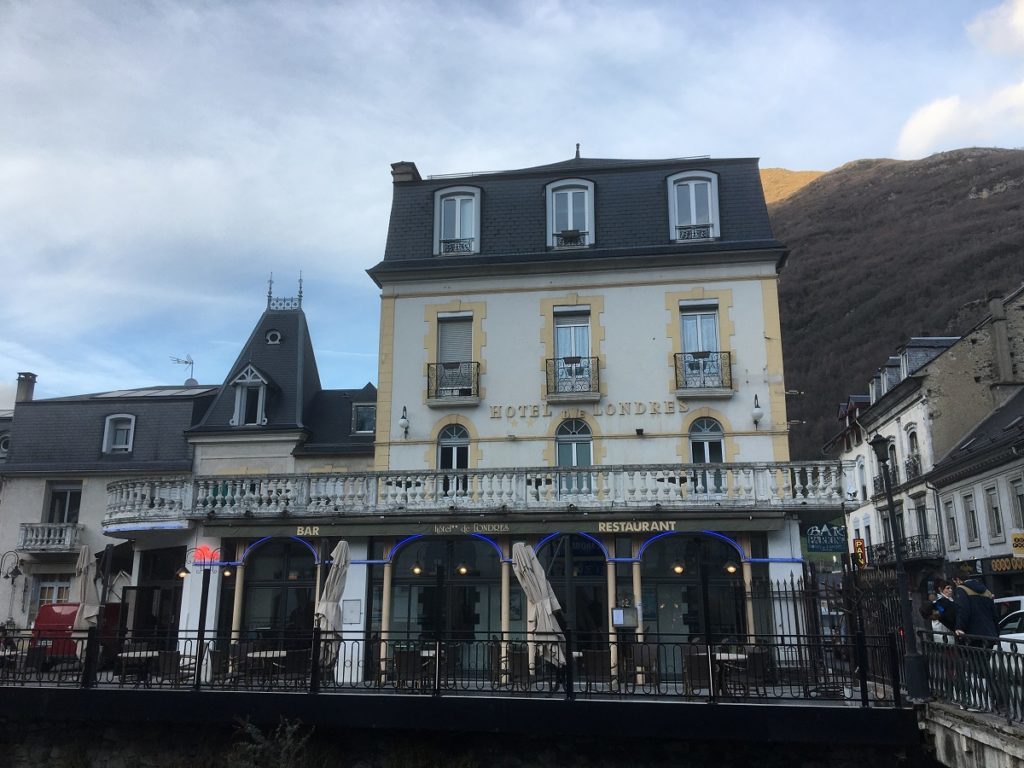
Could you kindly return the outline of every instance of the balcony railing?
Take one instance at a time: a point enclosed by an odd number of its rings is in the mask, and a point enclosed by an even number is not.
[[[480,364],[476,362],[445,362],[428,364],[428,399],[439,400],[453,398],[479,397],[479,370]]]
[[[906,459],[904,463],[907,482],[911,481],[921,475],[921,463],[919,455],[912,455]]]
[[[904,537],[900,543],[902,557],[906,561],[937,558],[943,556],[938,535],[932,534]],[[893,542],[885,542],[868,547],[868,563],[876,565],[895,564],[895,555]]]
[[[456,239],[443,239],[440,241],[441,249],[441,254],[460,254],[464,253],[468,254],[473,252],[474,244],[474,238],[458,238]]]
[[[731,389],[732,385],[730,352],[710,351],[676,353],[675,359],[676,389]]]
[[[553,233],[553,243],[555,248],[573,248],[586,247],[588,244],[588,232],[579,230],[564,230],[562,231]]]
[[[778,508],[841,510],[844,495],[840,464],[823,462],[597,466],[584,469],[516,468],[486,470],[410,471],[190,478],[175,477],[126,480],[109,483],[105,524],[190,518],[258,518],[292,516],[317,517],[402,515],[410,511],[447,514],[455,511],[544,513],[556,509],[608,511],[657,508],[666,511]]]
[[[547,381],[547,395],[599,394],[600,390],[599,371],[599,362],[597,357],[575,357],[550,358],[546,361]]]
[[[20,523],[17,550],[27,552],[63,552],[67,553],[76,551],[79,546],[79,533],[82,527],[76,523]]]
[[[709,223],[700,225],[682,225],[676,226],[676,241],[702,240],[712,239],[713,225]]]

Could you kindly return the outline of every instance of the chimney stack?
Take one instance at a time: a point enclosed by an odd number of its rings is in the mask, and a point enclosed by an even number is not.
[[[392,174],[394,183],[410,182],[415,181],[417,182],[422,180],[415,163],[407,161],[401,161],[392,164]]]
[[[19,372],[18,374],[16,395],[15,400],[16,403],[28,402],[33,401],[34,389],[37,378],[36,374],[29,372]]]

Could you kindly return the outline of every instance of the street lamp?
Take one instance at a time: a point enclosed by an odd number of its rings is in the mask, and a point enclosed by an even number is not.
[[[15,594],[15,585],[17,578],[21,576],[22,572],[20,568],[21,561],[17,551],[11,550],[0,556],[0,574],[4,580],[10,580],[10,591],[9,608],[7,622],[7,627],[13,627],[14,623],[13,616],[13,606]]]
[[[877,434],[868,443],[874,451],[880,467],[888,510],[889,530],[892,542],[897,572],[897,586],[905,644],[904,649],[904,666],[908,697],[920,701],[928,699],[927,671],[924,657],[919,654],[913,620],[912,607],[909,595],[909,580],[903,558],[901,542],[897,534],[895,505],[893,497],[889,464],[889,453],[890,439]]]
[[[208,545],[201,545],[186,552],[185,562],[176,574],[179,578],[184,579],[190,572],[187,566],[191,557],[192,567],[201,569],[202,575],[199,614],[199,620],[197,629],[196,654],[196,674],[194,686],[197,690],[201,686],[206,624],[211,575],[213,568],[220,567],[224,569],[224,574],[229,575],[228,563],[220,561],[221,553],[219,548],[213,548]]]

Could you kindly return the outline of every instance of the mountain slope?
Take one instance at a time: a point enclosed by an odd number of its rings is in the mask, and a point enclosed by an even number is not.
[[[770,205],[785,199],[822,175],[823,171],[795,171],[779,168],[763,168],[760,173],[766,201]]]
[[[814,458],[836,429],[836,406],[848,393],[863,393],[872,374],[900,344],[913,335],[960,335],[985,314],[984,300],[989,292],[1007,293],[1024,282],[1024,150],[966,149],[934,155],[919,161],[859,160],[824,174],[769,208],[776,237],[790,247],[791,255],[779,281],[787,388],[805,392],[789,399],[789,418],[807,421],[792,427],[791,447],[793,458]]]

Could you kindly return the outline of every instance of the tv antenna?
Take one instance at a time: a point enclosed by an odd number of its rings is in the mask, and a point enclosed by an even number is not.
[[[173,356],[169,356],[172,363],[183,365],[187,365],[189,368],[189,374],[187,384],[192,384],[196,383],[193,377],[194,362],[189,353],[184,358],[180,358]]]

